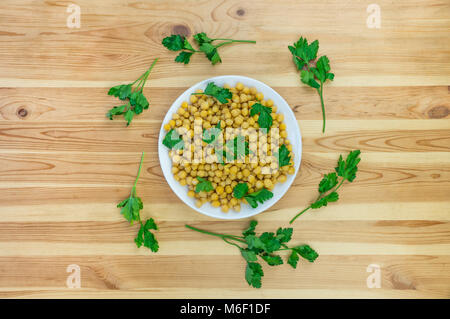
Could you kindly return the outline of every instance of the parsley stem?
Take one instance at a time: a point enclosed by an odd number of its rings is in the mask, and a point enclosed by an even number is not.
[[[225,238],[234,240],[239,241],[243,243],[246,243],[246,241],[240,238],[240,236],[229,235],[227,234],[222,234],[206,231],[186,224],[185,227],[190,229],[201,233],[210,235],[222,238],[222,239],[226,239]]]
[[[138,170],[138,171],[135,182],[133,186],[131,194],[137,195],[136,194],[136,187],[140,174],[142,166],[145,153],[143,152],[142,152],[140,164]]]
[[[324,105],[323,94],[323,83],[321,80],[320,89],[317,89],[320,97],[321,103],[322,112],[323,120],[323,130],[322,128],[323,133],[325,132],[326,118]]]
[[[228,40],[230,41],[223,42],[215,46],[216,49],[224,45],[225,45],[237,42],[244,43],[256,43],[256,41],[244,40],[240,40],[224,39],[214,39],[217,40]]]
[[[142,75],[141,76],[138,80],[140,79],[140,81],[137,87],[139,91],[139,87],[141,87],[141,91],[143,89],[147,80],[149,75],[159,58],[156,58],[153,62],[148,70]],[[134,84],[137,80],[133,83]],[[141,86],[142,84],[142,88]]]
[[[305,212],[309,210],[312,207],[310,206],[309,206],[306,208],[295,216],[295,217],[291,219],[289,223],[291,224],[301,215]]]
[[[211,39],[212,41],[219,40],[234,42],[238,42],[251,43],[256,43],[256,41],[250,40],[238,40],[223,38],[214,38],[216,39]]]

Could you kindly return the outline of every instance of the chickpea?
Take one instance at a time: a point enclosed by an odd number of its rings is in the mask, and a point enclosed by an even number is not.
[[[280,175],[277,180],[278,182],[282,183],[286,182],[287,178],[287,176],[285,175]]]
[[[264,184],[261,180],[257,180],[255,184],[255,188],[258,189],[259,189],[263,188]]]
[[[193,95],[191,95],[190,98],[190,102],[192,103],[196,103],[198,101],[197,96]]]
[[[236,89],[240,91],[244,89],[244,85],[242,83],[238,82],[237,84],[236,82]]]
[[[238,109],[232,109],[231,111],[231,115],[234,117],[236,117],[242,112]]]
[[[213,200],[211,204],[212,206],[218,208],[216,207],[220,207],[220,202],[217,200]]]
[[[188,192],[188,196],[190,197],[194,197],[195,196],[195,192],[193,190],[189,190]]]
[[[222,205],[221,208],[222,212],[227,213],[229,210],[229,206],[225,204],[226,205]]]
[[[237,212],[240,212],[241,208],[240,204],[236,204],[238,205],[233,206],[233,210]]]
[[[200,208],[203,204],[204,203],[200,200],[197,200],[195,203],[196,207]]]
[[[216,188],[216,192],[219,196],[220,195],[224,193],[224,189],[223,185],[221,185]]]
[[[290,166],[288,170],[288,174],[293,175],[295,172],[295,168],[292,166]]]
[[[268,188],[269,190],[273,185],[271,179],[265,179],[264,182],[264,187]]]
[[[263,100],[264,96],[261,92],[257,92],[259,93],[256,93],[255,98],[256,96],[256,100],[261,101]]]

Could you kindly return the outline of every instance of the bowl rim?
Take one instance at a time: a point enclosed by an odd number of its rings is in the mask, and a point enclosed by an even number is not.
[[[235,220],[252,217],[266,211],[270,208],[282,198],[290,188],[299,171],[302,157],[302,134],[298,122],[292,109],[285,99],[274,89],[263,82],[246,76],[236,75],[222,75],[205,79],[194,84],[180,94],[178,96],[167,110],[161,125],[158,140],[158,155],[161,169],[165,178],[171,189],[181,201],[199,213],[213,218],[225,220]],[[264,89],[262,90],[271,92],[271,95],[275,96],[287,106],[287,112],[294,121],[294,127],[288,128],[288,132],[295,131],[293,138],[298,138],[298,149],[294,154],[294,166],[295,170],[294,174],[290,175],[284,185],[287,185],[283,191],[264,203],[259,205],[248,214],[243,214],[242,212],[230,213],[222,213],[218,215],[209,211],[205,207],[211,205],[208,203],[199,208],[189,201],[190,197],[187,196],[187,190],[183,197],[175,188],[178,182],[174,179],[171,171],[163,168],[163,163],[165,160],[163,157],[163,151],[168,153],[168,149],[161,143],[165,135],[164,124],[169,120],[173,113],[173,109],[177,110],[183,100],[186,100],[185,95],[198,89],[206,87],[207,83],[219,81],[227,83],[227,81],[246,83],[246,81],[256,83]],[[221,208],[214,208],[210,208],[216,210]]]

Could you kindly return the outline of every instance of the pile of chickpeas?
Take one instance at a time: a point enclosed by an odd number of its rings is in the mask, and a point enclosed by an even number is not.
[[[258,115],[250,116],[251,106],[256,103],[272,108],[271,114],[273,121],[272,127],[279,128],[279,145],[284,144],[290,152],[291,160],[289,165],[278,167],[278,160],[268,146],[272,142],[270,135],[259,136],[258,145],[262,145],[266,158],[255,160],[256,152],[251,152],[239,161],[227,162],[225,158],[223,165],[217,162],[217,156],[213,150],[203,157],[203,161],[198,163],[183,157],[183,151],[173,149],[169,151],[172,162],[172,172],[175,179],[183,186],[188,186],[188,196],[196,198],[196,206],[199,207],[208,202],[214,207],[221,207],[222,212],[227,212],[231,209],[237,212],[241,210],[241,204],[248,204],[244,198],[238,199],[233,196],[233,188],[240,183],[247,183],[250,193],[265,188],[272,191],[276,183],[284,183],[287,179],[287,174],[294,174],[295,170],[291,143],[288,138],[283,114],[277,113],[277,108],[271,99],[265,100],[263,94],[254,88],[250,88],[238,82],[234,88],[226,84],[222,87],[231,90],[232,98],[228,103],[222,104],[214,98],[206,95],[191,95],[189,103],[185,100],[170,121],[164,125],[164,130],[169,132],[172,128],[177,131],[183,128],[190,138],[206,129],[214,128],[220,121],[220,127],[223,133],[223,140],[228,141],[237,135],[225,133],[227,128],[241,129],[259,129]],[[195,189],[199,181],[196,177],[200,177],[211,182],[213,190],[208,192],[202,191],[196,193]],[[194,139],[193,143],[184,147],[189,147],[194,155],[198,148],[205,150],[209,145],[203,141]],[[248,142],[255,142],[257,136],[251,135],[246,137]],[[201,123],[200,132],[194,131],[200,128],[194,123]],[[195,93],[204,93],[201,89]]]

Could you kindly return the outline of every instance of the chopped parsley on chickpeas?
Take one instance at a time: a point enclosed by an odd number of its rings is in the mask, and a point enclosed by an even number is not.
[[[265,100],[262,93],[239,82],[234,88],[225,84],[222,88],[210,83],[205,91],[198,90],[191,96],[189,101],[184,101],[168,123],[164,124],[164,130],[168,132],[162,143],[171,149],[169,153],[172,160],[172,172],[175,179],[183,186],[188,186],[188,196],[196,198],[196,206],[199,207],[208,202],[214,207],[221,207],[222,212],[227,212],[231,209],[239,213],[242,204],[249,204],[254,207],[273,196],[271,192],[277,183],[284,183],[287,179],[287,175],[295,173],[292,156],[292,146],[289,140],[283,114],[277,112],[277,108],[271,99]],[[214,96],[230,96],[227,103],[221,103]],[[276,141],[270,131],[266,134],[259,133],[261,128],[277,132]]]

